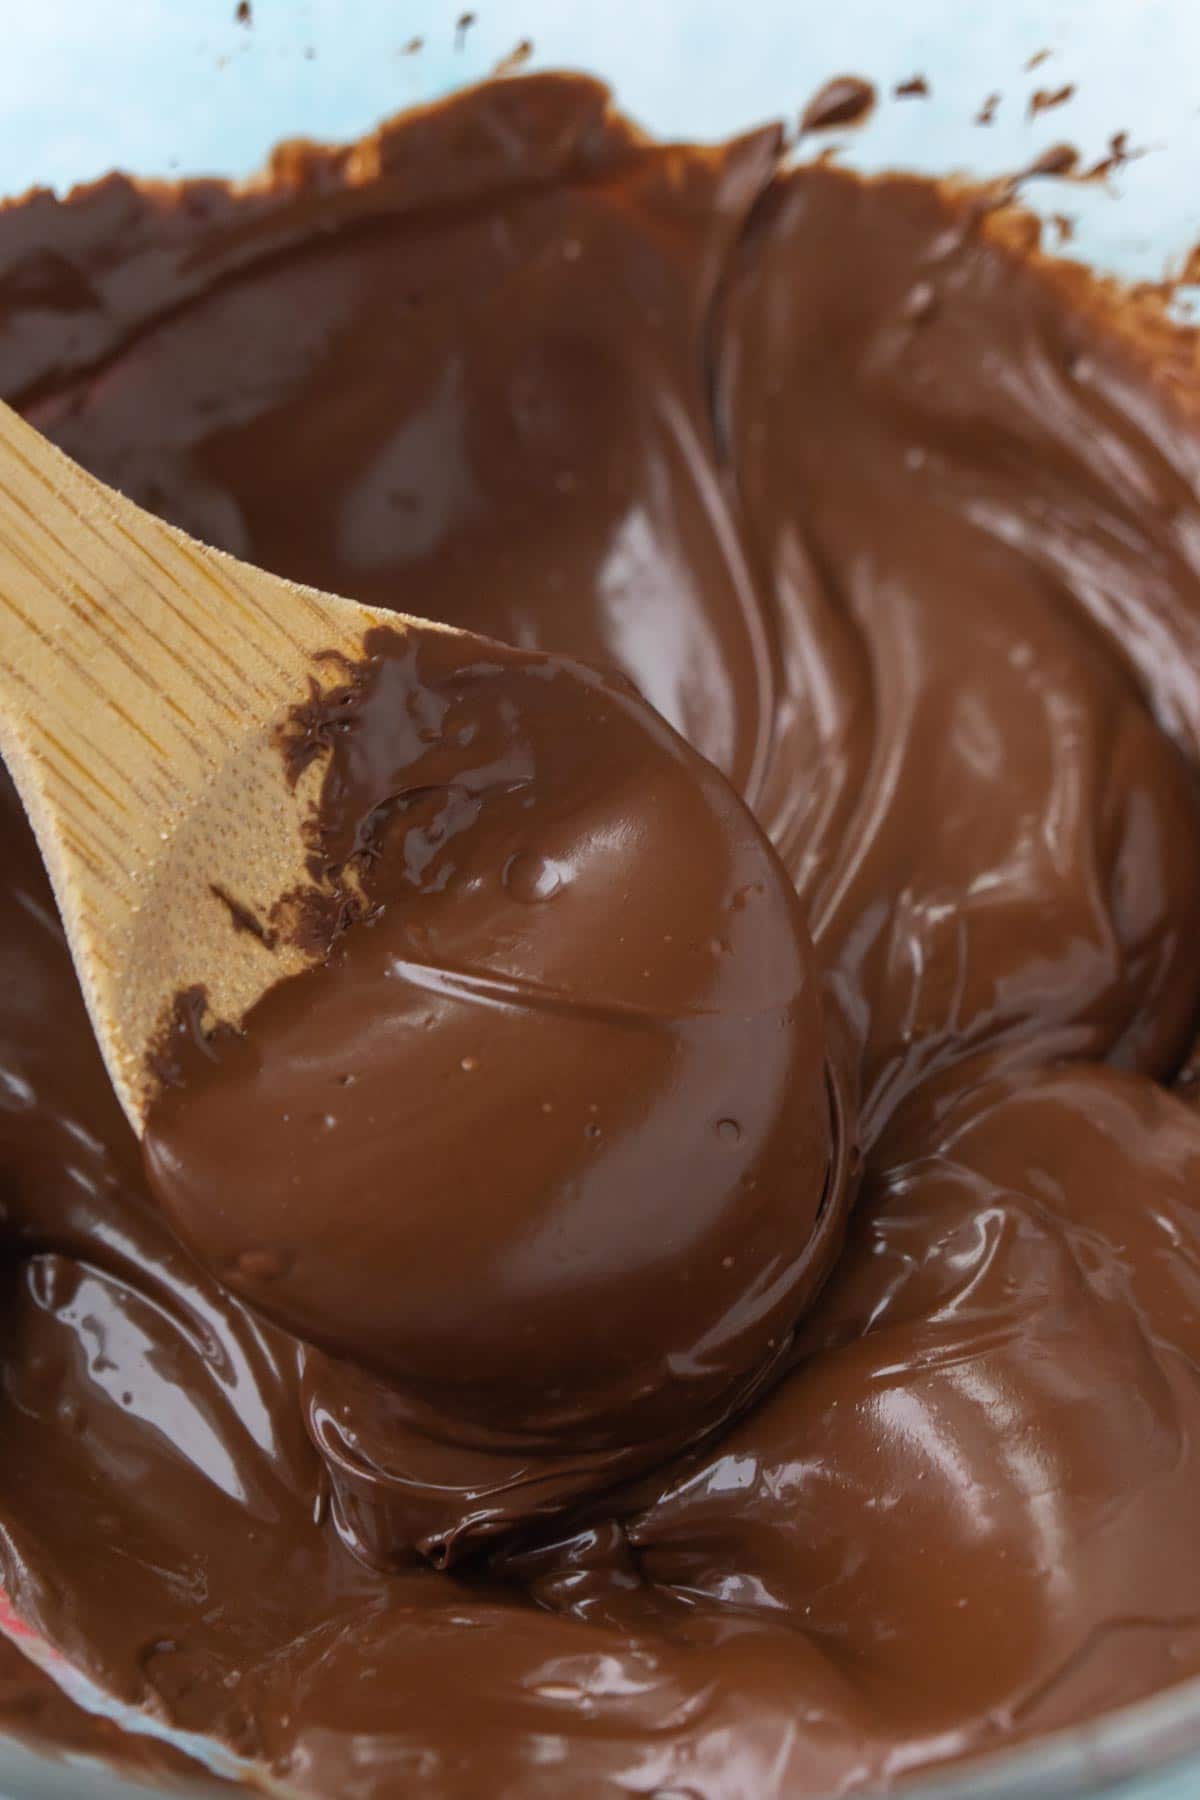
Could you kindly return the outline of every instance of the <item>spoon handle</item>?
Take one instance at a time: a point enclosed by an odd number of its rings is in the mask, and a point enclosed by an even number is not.
[[[328,637],[329,617],[313,604],[310,625],[304,593],[289,594],[293,615],[283,620],[243,578],[252,573],[194,542],[95,481],[7,407],[0,404],[0,746],[37,825],[42,804],[52,807],[63,844],[94,868],[98,878],[122,888],[131,881],[223,755],[231,733],[270,711],[316,639]]]
[[[209,933],[237,991],[254,988],[236,972],[255,947],[233,941],[229,916],[210,896],[215,886],[262,904],[281,871],[298,865],[297,824],[277,755],[267,756],[273,730],[286,706],[304,697],[316,649],[358,649],[364,628],[360,609],[279,580],[195,542],[93,479],[8,408],[0,403],[0,748],[38,837],[102,1049],[127,1113],[139,1116],[145,1052],[180,954],[179,920],[166,938],[148,926],[152,901],[179,907],[180,882],[191,882],[187,928],[198,939]]]

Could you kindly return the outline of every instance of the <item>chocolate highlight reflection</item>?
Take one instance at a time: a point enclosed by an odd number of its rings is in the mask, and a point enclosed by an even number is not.
[[[818,1298],[797,1274],[789,1341],[754,1393],[727,1399],[774,1329],[716,1374],[711,1437],[684,1449],[661,1414],[620,1442],[609,1381],[571,1449],[546,1445],[553,1374],[503,1323],[527,1290],[484,1292],[500,1240],[454,1233],[455,1206],[512,1144],[557,1158],[593,1098],[645,1147],[665,1115],[635,1108],[659,1072],[557,1013],[533,1048],[512,1019],[488,1113],[394,1313],[340,1160],[344,1124],[301,1140],[335,1190],[359,1258],[307,1282],[258,1253],[277,1164],[245,1127],[249,1209],[216,1222],[184,1196],[173,1208],[200,1262],[167,1225],[103,1075],[35,849],[6,789],[0,897],[1,1568],[18,1610],[108,1691],[313,1793],[846,1795],[1085,1717],[1199,1671],[1200,1127],[1189,1101],[1200,974],[1193,924],[1200,901],[1200,451],[1192,339],[1078,272],[1041,262],[979,197],[903,176],[864,182],[825,164],[786,168],[771,129],[712,150],[649,143],[588,80],[537,76],[495,84],[394,124],[352,153],[291,146],[260,189],[138,189],[116,177],[64,204],[40,195],[0,215],[0,390],[91,469],[194,532],[285,574],[487,633],[518,684],[545,652],[611,669],[588,679],[631,708],[623,676],[741,793],[783,860],[817,948],[813,978],[798,934],[765,929],[751,1008],[822,1007],[836,1099],[828,1112],[817,1026],[778,1033],[847,1193],[866,1162],[843,1253]],[[671,1021],[697,990],[663,955],[621,967],[586,879],[543,897],[573,848],[500,836],[510,922],[536,910],[602,1012],[646,965]],[[380,958],[532,979],[518,922],[508,952],[466,897],[431,912],[445,955],[406,943],[405,909],[387,889],[382,920],[333,948],[365,978]],[[654,1151],[680,1161],[701,1210],[735,1157],[760,1154],[752,1123],[774,1079],[751,1027],[738,1112],[698,1102]],[[661,1260],[652,1250],[576,1318],[541,1292],[555,1354],[654,1352]],[[701,913],[734,879],[671,814],[628,868],[638,929],[673,934],[685,888]],[[438,996],[436,1052],[466,1082],[488,1073],[452,997]],[[795,1177],[795,1273],[826,1217],[807,1151]],[[460,1382],[454,1394],[416,1391],[410,1328]],[[756,836],[746,837],[777,924],[794,904]],[[353,1073],[354,1023],[325,1042],[329,1075]],[[696,1247],[711,1299],[726,1255],[717,1228]],[[435,1225],[438,1170],[402,1172]],[[383,657],[367,710],[407,677]],[[548,1082],[551,1126],[515,1115]],[[223,1088],[215,1124],[255,1099]],[[295,1077],[311,1107],[324,1063]]]

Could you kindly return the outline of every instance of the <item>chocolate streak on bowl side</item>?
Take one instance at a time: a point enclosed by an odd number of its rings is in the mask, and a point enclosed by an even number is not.
[[[977,197],[904,176],[865,181],[826,166],[780,169],[774,131],[710,150],[649,144],[584,80],[534,76],[483,89],[391,127],[354,154],[291,146],[258,191],[138,189],[115,178],[62,204],[40,195],[0,215],[0,390],[91,469],[195,532],[287,575],[620,671],[745,796],[795,882],[861,1089],[865,1180],[843,1255],[767,1393],[722,1435],[442,1574],[413,1559],[384,1574],[347,1548],[329,1490],[343,1475],[323,1423],[365,1416],[350,1368],[272,1324],[182,1249],[154,1203],[96,1054],[35,848],[6,792],[0,894],[0,1204],[3,1208],[0,1566],[19,1610],[101,1684],[322,1794],[842,1794],[1088,1717],[1199,1671],[1200,1121],[1171,1081],[1192,1050],[1200,986],[1194,924],[1200,899],[1200,525],[1194,343],[1083,274],[1039,261]],[[409,1498],[384,1409],[365,1511],[378,1523]]]
[[[86,1710],[67,1697],[53,1680],[5,1638],[0,1638],[0,1716],[6,1734],[40,1751],[50,1746],[56,1756],[113,1764],[143,1781],[185,1788],[203,1779],[211,1791],[221,1784],[199,1764],[166,1743],[149,1736],[124,1732],[112,1719]]]

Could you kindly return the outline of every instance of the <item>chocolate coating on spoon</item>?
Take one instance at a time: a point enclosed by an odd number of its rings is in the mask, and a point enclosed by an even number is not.
[[[148,1178],[171,1223],[225,1285],[302,1338],[394,1384],[393,1415],[485,1449],[599,1452],[602,1485],[632,1456],[654,1460],[728,1416],[786,1352],[795,1323],[833,1263],[850,1197],[846,1130],[828,1072],[820,988],[798,896],[767,839],[729,785],[619,679],[565,660],[435,631],[369,632],[362,666],[296,714],[285,746],[293,765],[330,751],[310,835],[315,886],[296,900],[302,928],[329,941],[324,963],[269,990],[236,1032],[197,1033],[185,1018],[163,1056],[171,1075],[152,1109],[144,1141]]]

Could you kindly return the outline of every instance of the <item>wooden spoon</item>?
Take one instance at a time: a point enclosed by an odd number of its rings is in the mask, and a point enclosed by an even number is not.
[[[232,930],[231,905],[264,920],[279,897],[308,881],[302,827],[320,770],[290,787],[276,735],[290,708],[344,673],[323,651],[359,659],[367,629],[448,630],[297,586],[200,544],[99,483],[0,403],[0,750],[26,807],[47,866],[97,1038],[122,1106],[139,1136],[156,1086],[147,1055],[180,992],[203,985],[215,1015],[238,1022],[266,987],[312,960],[293,944],[268,948],[251,930]]]

